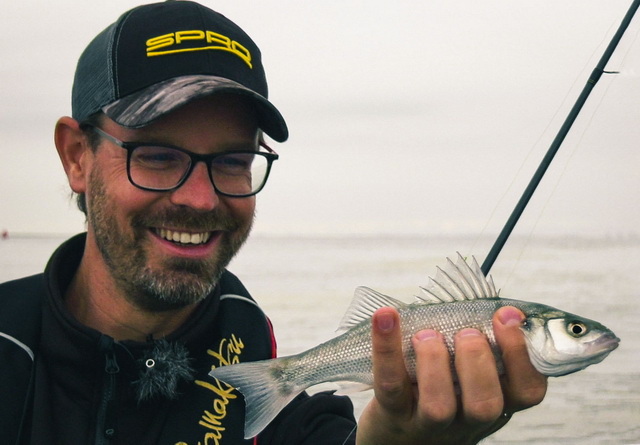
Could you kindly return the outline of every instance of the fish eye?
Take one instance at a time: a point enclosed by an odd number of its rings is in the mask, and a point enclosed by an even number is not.
[[[586,334],[588,330],[587,326],[583,323],[578,321],[574,321],[568,324],[568,329],[569,333],[576,337],[578,337],[582,336]]]

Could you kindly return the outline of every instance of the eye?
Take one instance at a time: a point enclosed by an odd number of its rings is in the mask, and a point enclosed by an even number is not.
[[[254,156],[251,154],[231,154],[217,157],[212,163],[212,167],[215,172],[225,174],[223,173],[231,174],[239,172],[244,172],[250,169]]]
[[[160,169],[181,168],[189,164],[189,157],[181,152],[167,147],[145,146],[139,146],[132,152],[131,159],[132,166],[148,169]]]
[[[587,326],[583,323],[578,321],[574,321],[568,324],[568,329],[569,333],[576,337],[578,337],[582,336],[586,334],[588,330]]]
[[[535,325],[533,324],[535,323],[532,318],[527,318],[522,322],[521,326],[520,326],[523,331],[532,331]]]

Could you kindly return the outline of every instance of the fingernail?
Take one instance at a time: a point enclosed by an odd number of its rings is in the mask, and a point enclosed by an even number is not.
[[[498,318],[501,323],[506,326],[516,326],[521,324],[523,319],[521,312],[516,309],[512,307],[506,307],[501,309],[498,314]]]
[[[377,316],[376,320],[377,328],[383,332],[390,332],[394,328],[395,324],[395,320],[393,314],[389,313],[382,313]]]
[[[415,334],[415,338],[419,341],[425,341],[434,339],[438,337],[438,333],[436,331],[428,329],[429,330],[422,330],[418,332]]]
[[[466,328],[458,332],[458,336],[462,337],[481,336],[482,334],[479,330],[470,328]]]

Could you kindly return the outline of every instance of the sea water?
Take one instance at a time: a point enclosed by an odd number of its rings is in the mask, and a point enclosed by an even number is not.
[[[492,444],[640,444],[640,241],[637,237],[585,238],[550,237],[530,239],[511,239],[490,272],[502,296],[547,304],[599,321],[614,331],[621,339],[621,345],[603,362],[572,375],[549,379],[548,395],[539,406],[514,415],[508,425],[483,443]],[[405,301],[411,301],[447,256],[454,258],[457,250],[464,256],[475,255],[481,263],[492,241],[473,237],[368,236],[364,237],[277,237],[258,235],[251,238],[229,268],[240,277],[273,322],[279,348],[279,356],[303,351],[333,337],[338,323],[349,304],[355,287],[364,285]],[[52,251],[64,237],[13,237],[0,241],[0,282],[41,271]],[[369,391],[352,396],[358,416],[373,394]]]

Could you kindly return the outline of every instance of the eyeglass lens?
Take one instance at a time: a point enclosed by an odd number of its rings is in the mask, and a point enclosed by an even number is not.
[[[168,147],[146,146],[138,146],[131,152],[129,162],[129,172],[132,182],[141,187],[156,190],[166,190],[174,188],[183,182],[191,170],[192,160],[188,154]],[[227,153],[215,157],[209,161],[210,175],[216,189],[223,194],[236,195],[245,195],[255,193],[263,186],[269,169],[269,163],[266,157],[258,153]]]

